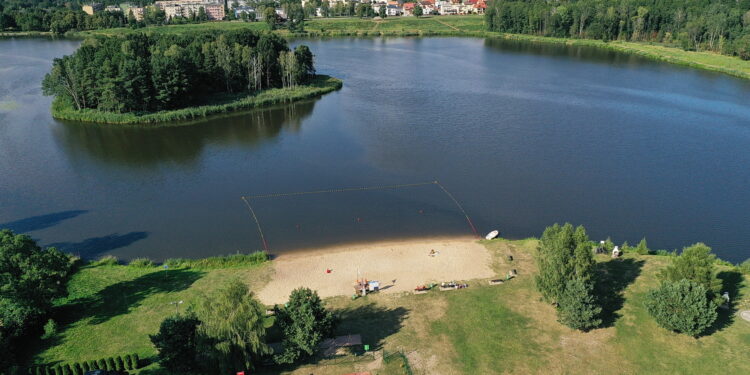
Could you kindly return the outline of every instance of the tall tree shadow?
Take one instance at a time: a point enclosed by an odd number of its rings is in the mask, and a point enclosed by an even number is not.
[[[611,327],[620,316],[619,311],[623,306],[625,299],[623,295],[624,291],[640,274],[645,261],[629,258],[625,259],[613,259],[609,261],[597,263],[595,269],[597,282],[595,292],[602,305],[602,327]]]
[[[722,293],[727,292],[730,298],[730,302],[717,309],[718,314],[717,319],[711,327],[702,334],[705,336],[710,335],[723,329],[731,325],[734,321],[737,311],[736,301],[741,300],[742,296],[741,290],[743,285],[744,279],[743,274],[737,271],[722,271],[717,274],[717,276],[722,282]]]
[[[176,269],[167,271],[152,272],[134,279],[109,285],[92,296],[75,300],[58,308],[55,314],[62,324],[68,324],[82,319],[91,318],[90,324],[101,324],[114,317],[127,313],[141,304],[143,300],[152,295],[159,293],[179,292],[186,289],[203,276],[205,272],[189,269]]]
[[[59,224],[63,221],[74,218],[88,212],[88,210],[69,210],[48,214],[35,216],[5,223],[0,223],[0,229],[10,229],[17,233],[24,233],[48,228]]]
[[[89,238],[79,242],[67,242],[53,243],[46,246],[49,247],[55,247],[59,250],[67,253],[71,253],[79,256],[85,259],[90,259],[109,251],[128,246],[137,241],[147,238],[149,234],[148,232],[138,231],[140,232],[132,232],[124,234],[114,233],[106,236]]]
[[[363,344],[370,345],[371,349],[376,350],[382,348],[383,343],[386,338],[396,333],[402,328],[403,322],[409,311],[403,307],[389,308],[377,305],[373,302],[368,304],[356,307],[342,309],[335,311],[340,320],[335,335],[360,334],[362,337]]]

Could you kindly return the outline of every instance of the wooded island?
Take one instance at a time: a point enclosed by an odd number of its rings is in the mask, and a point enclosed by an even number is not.
[[[275,34],[243,30],[228,31],[201,31],[178,35],[136,33],[117,37],[95,37],[86,39],[74,54],[54,60],[52,69],[43,80],[43,93],[56,97],[53,107],[53,116],[59,118],[110,123],[152,122],[186,119],[204,116],[208,114],[290,101],[322,94],[340,87],[340,80],[316,81],[312,51],[303,44],[291,50],[285,39]],[[202,109],[197,112],[184,111],[198,107]]]

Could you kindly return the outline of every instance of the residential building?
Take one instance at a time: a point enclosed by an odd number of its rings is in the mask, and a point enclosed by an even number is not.
[[[241,19],[242,14],[247,14],[254,13],[256,16],[256,20],[258,16],[256,9],[252,7],[248,6],[240,6],[238,7],[233,8],[235,17],[239,19],[240,17]]]
[[[128,13],[132,13],[137,21],[142,21],[144,17],[145,8],[143,7],[130,7]]]
[[[102,11],[104,9],[103,4],[99,3],[92,3],[90,4],[84,5],[82,6],[82,10],[89,15],[93,15],[94,13]]]
[[[224,2],[219,2],[203,0],[167,0],[165,1],[155,1],[155,6],[164,11],[167,18],[180,17],[188,17],[192,14],[198,14],[201,8],[203,8],[209,20],[220,20],[224,18],[225,14]]]
[[[402,13],[402,8],[396,5],[388,5],[386,9],[386,14],[389,16],[400,16]]]

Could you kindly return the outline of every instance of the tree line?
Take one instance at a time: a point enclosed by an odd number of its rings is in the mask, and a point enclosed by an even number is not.
[[[708,51],[737,56],[746,60],[750,59],[750,0],[563,0],[552,2],[541,0],[518,1],[510,0],[493,0],[488,6],[485,15],[486,25],[490,31],[560,37],[597,39],[606,41],[615,40],[657,42],[680,46],[685,50]]]
[[[203,103],[216,94],[253,93],[267,88],[292,87],[308,82],[314,75],[313,55],[307,46],[301,45],[291,51],[285,39],[271,33],[260,33],[248,30],[231,31],[205,31],[176,35],[134,33],[121,37],[96,37],[85,40],[74,54],[55,59],[51,70],[43,80],[43,92],[76,109],[92,109],[111,112],[149,112],[172,109]]]
[[[18,235],[4,228],[0,233],[0,349],[0,372],[17,363],[18,350],[24,347],[22,340],[35,336],[40,331],[42,323],[51,311],[53,300],[64,295],[66,291],[66,282],[73,269],[75,259],[53,248],[42,249],[28,235]]]
[[[608,281],[595,271],[594,246],[582,226],[575,228],[570,224],[561,225],[555,224],[544,231],[538,246],[536,260],[539,271],[535,279],[537,288],[545,301],[553,304],[556,308],[559,322],[571,328],[586,331],[599,327],[602,323],[603,306],[611,296],[600,294],[608,289],[602,284]],[[717,258],[705,244],[698,243],[683,249],[680,255],[671,252],[672,262],[657,274],[661,284],[647,293],[644,300],[644,307],[658,325],[668,330],[696,337],[706,334],[715,325],[720,307],[730,307],[729,293],[721,294],[724,286],[716,268]],[[622,248],[627,252],[638,254],[654,254],[648,249],[645,239],[636,247],[630,247],[625,244]],[[750,269],[750,259],[737,267],[740,271]],[[608,238],[603,248],[609,252],[614,246]]]

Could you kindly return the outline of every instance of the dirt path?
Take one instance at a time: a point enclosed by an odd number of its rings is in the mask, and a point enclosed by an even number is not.
[[[434,282],[494,277],[494,272],[490,269],[491,256],[485,247],[477,243],[474,238],[459,238],[437,239],[428,239],[360,244],[334,247],[305,252],[299,254],[283,255],[273,261],[274,275],[271,281],[257,293],[262,303],[270,305],[285,302],[293,289],[303,286],[316,290],[323,297],[354,294],[353,288],[358,272],[369,280],[379,280],[381,287],[381,293],[391,293],[411,291],[418,285]],[[433,249],[438,253],[434,256],[428,256]]]
[[[438,18],[433,18],[435,21],[452,29],[456,31],[462,31],[462,30],[456,27],[446,23],[441,20],[437,19]]]

